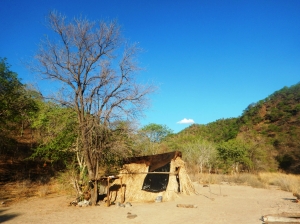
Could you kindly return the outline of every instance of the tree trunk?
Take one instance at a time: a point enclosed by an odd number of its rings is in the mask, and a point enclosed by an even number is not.
[[[82,133],[83,151],[84,158],[88,172],[90,182],[92,183],[92,186],[90,186],[91,192],[91,201],[92,205],[96,205],[98,200],[98,186],[97,179],[98,165],[97,167],[98,160],[94,158],[97,156],[93,154],[90,150],[90,149],[86,136],[89,136],[85,133],[88,131],[84,130],[83,129]]]
[[[98,201],[98,182],[96,179],[93,183],[93,189],[91,189],[91,201],[92,205],[96,205]]]
[[[203,171],[203,166],[202,162],[199,163],[200,172],[202,175]]]
[[[208,167],[209,167],[208,173],[211,174],[212,167],[209,163]]]

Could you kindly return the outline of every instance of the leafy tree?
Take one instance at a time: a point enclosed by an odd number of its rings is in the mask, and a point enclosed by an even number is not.
[[[68,108],[62,107],[60,105],[50,102],[39,101],[39,111],[35,115],[31,127],[35,129],[38,146],[32,156],[32,158],[39,157],[52,162],[56,162],[60,161],[66,164],[74,159],[75,153],[78,149],[78,145],[75,145],[78,133],[76,128],[77,126],[76,119],[76,115],[73,111]]]
[[[0,147],[3,148],[9,147],[9,145],[13,146],[15,144],[11,136],[22,135],[24,129],[26,125],[28,126],[32,115],[38,109],[35,103],[34,96],[35,98],[38,94],[37,92],[29,89],[24,86],[18,78],[17,74],[11,71],[10,67],[7,63],[5,58],[3,59],[0,58],[0,125]]]
[[[137,143],[139,154],[143,155],[156,154],[160,152],[162,147],[162,144],[160,144],[165,138],[172,135],[173,131],[170,129],[165,125],[151,123],[147,125],[146,125],[139,130],[138,133],[138,139]]]
[[[249,160],[249,164],[243,164],[247,166],[243,167],[249,171],[257,172],[262,171],[275,171],[278,165],[276,162],[274,157],[272,151],[274,151],[274,148],[272,144],[268,143],[267,139],[263,135],[259,134],[252,130],[248,130],[240,133],[238,139],[240,141],[244,144],[247,151],[247,157]],[[279,143],[274,143],[277,144]]]
[[[113,170],[112,167],[115,168],[122,164],[122,162],[125,157],[132,156],[136,155],[135,147],[134,147],[136,139],[136,129],[132,122],[126,121],[116,121],[111,124],[109,132],[109,147],[106,147],[106,151],[103,151],[103,161],[101,161],[101,165],[106,167],[106,172]]]
[[[99,177],[99,163],[103,160],[104,152],[109,152],[111,147],[111,126],[113,122],[117,121],[134,119],[141,114],[146,105],[147,95],[154,91],[153,86],[139,84],[135,78],[135,74],[139,69],[136,64],[135,58],[139,50],[137,45],[128,45],[121,36],[120,28],[116,22],[107,23],[103,22],[91,22],[85,19],[80,18],[76,18],[69,22],[65,17],[55,12],[51,12],[48,18],[49,26],[57,35],[57,39],[53,40],[47,39],[41,43],[40,49],[36,55],[37,64],[32,66],[35,71],[39,73],[46,79],[51,79],[57,81],[62,87],[60,97],[54,98],[60,103],[74,110],[76,114],[78,127],[78,134],[82,148],[84,159],[87,166],[89,178],[97,187],[97,180]],[[92,192],[92,202],[95,204],[97,200],[97,190],[96,186]]]
[[[239,172],[239,164],[249,164],[249,160],[247,157],[247,147],[244,143],[244,142],[237,140],[233,139],[235,140],[229,140],[228,142],[224,142],[220,143],[217,147],[219,158],[223,161],[225,166],[225,170],[227,170],[232,167],[233,172]]]
[[[10,66],[7,64],[6,59],[0,59],[0,121],[2,125],[6,125],[10,122],[14,122],[17,116],[20,116],[20,107],[19,102],[20,104],[20,99],[23,93],[23,86],[18,78],[16,73],[15,73],[9,70]]]
[[[170,135],[174,132],[172,130],[165,125],[156,124],[152,123],[149,124],[143,127],[140,131],[141,133],[147,137],[148,137],[149,140],[154,143],[158,143],[160,142],[169,135]]]

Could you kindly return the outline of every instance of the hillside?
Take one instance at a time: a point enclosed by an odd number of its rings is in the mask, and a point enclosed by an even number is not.
[[[182,143],[199,138],[208,140],[217,144],[234,139],[243,139],[248,142],[255,144],[265,153],[264,158],[274,158],[278,163],[277,168],[289,172],[296,173],[300,173],[300,83],[289,87],[285,87],[275,92],[259,102],[250,104],[244,111],[242,115],[237,118],[221,119],[205,125],[194,124],[177,134],[170,137],[165,141],[172,142],[172,146],[177,146]]]
[[[244,112],[240,119],[241,127],[240,132],[242,132],[246,127],[252,129],[257,135],[261,135],[267,138],[269,143],[274,147],[277,153],[276,159],[278,160],[280,168],[284,170],[296,173],[300,173],[300,83],[299,83],[290,87],[285,87],[280,90],[275,92],[265,99],[258,102],[258,103],[249,105]]]

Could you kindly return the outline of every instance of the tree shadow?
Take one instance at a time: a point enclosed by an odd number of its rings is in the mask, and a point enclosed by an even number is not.
[[[0,218],[0,223],[8,221],[15,218],[16,217],[20,215],[19,213],[3,214],[1,214],[2,213],[8,210],[3,209],[0,209]]]

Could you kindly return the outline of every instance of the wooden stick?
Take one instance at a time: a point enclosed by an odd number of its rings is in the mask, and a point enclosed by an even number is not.
[[[109,192],[110,185],[110,179],[108,176],[107,180],[108,184],[107,185],[107,201],[106,206],[109,207],[110,205],[110,190]]]
[[[135,172],[131,173],[119,173],[124,175],[125,174],[169,174],[176,175],[179,173],[177,172]]]
[[[267,216],[263,216],[262,219],[263,222],[271,223],[274,222],[278,222],[295,223],[300,223],[300,217],[287,217],[277,216],[265,215]]]
[[[198,206],[197,205],[189,204],[177,204],[177,207],[190,208],[197,208]]]

